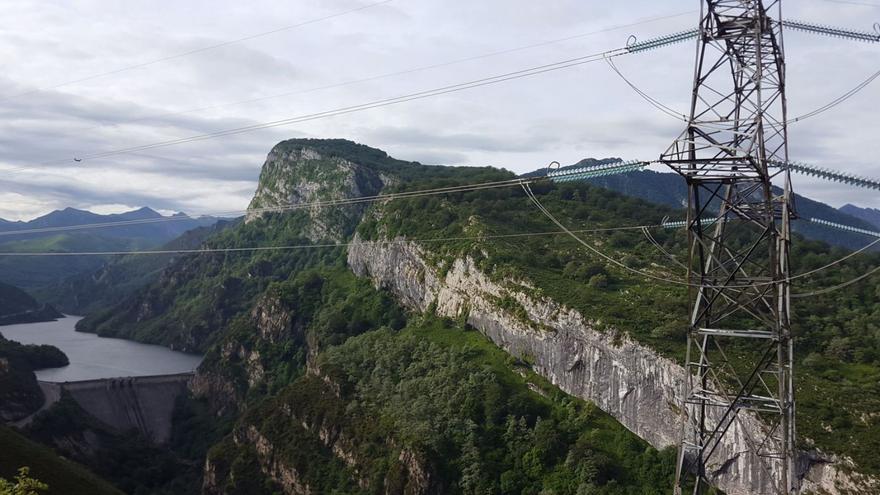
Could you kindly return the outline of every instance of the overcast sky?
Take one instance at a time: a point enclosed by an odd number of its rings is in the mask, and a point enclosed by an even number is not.
[[[63,83],[367,6],[377,0],[211,1],[127,0],[123,2],[7,0],[0,2],[0,61],[0,218],[26,219],[68,206],[106,213],[148,206],[161,210],[206,213],[245,209],[267,152],[279,140],[295,137],[340,137],[380,148],[398,158],[436,164],[496,166],[519,172],[533,170],[555,160],[567,165],[585,157],[656,158],[681,131],[682,124],[648,106],[602,62],[433,98],[289,126],[74,164],[74,157],[343,107],[525,68],[623,46],[631,34],[644,39],[696,26],[698,1],[501,0],[462,1],[394,0],[299,27],[154,64],[69,84]],[[790,128],[791,159],[880,178],[880,161],[876,161],[880,81],[841,106]],[[841,95],[880,68],[880,46],[791,32],[786,35],[790,116],[805,113]],[[686,109],[693,71],[693,42],[617,59],[619,68],[643,90],[671,107]],[[870,31],[880,16],[880,7],[824,0],[787,1],[785,17]],[[849,202],[880,209],[877,193],[796,176],[796,191],[837,206]],[[570,37],[567,41],[385,78],[372,77]],[[227,103],[282,94],[289,96],[231,105]],[[367,78],[371,81],[316,90],[321,87]]]

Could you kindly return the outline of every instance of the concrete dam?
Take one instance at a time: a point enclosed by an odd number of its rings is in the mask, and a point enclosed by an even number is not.
[[[114,378],[69,382],[39,382],[47,399],[44,409],[66,392],[89,414],[119,432],[124,432],[136,429],[155,444],[162,444],[170,438],[175,403],[179,396],[187,394],[189,380],[194,376],[192,372],[169,375]]]

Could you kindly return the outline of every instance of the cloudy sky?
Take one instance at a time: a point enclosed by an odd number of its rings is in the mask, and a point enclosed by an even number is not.
[[[90,1],[0,1],[0,58],[4,61],[0,82],[0,218],[25,220],[67,205],[105,213],[147,205],[160,210],[204,213],[243,210],[252,195],[265,154],[279,140],[294,137],[342,137],[377,147],[398,158],[450,165],[492,165],[523,173],[555,160],[567,165],[585,157],[656,158],[680,131],[683,125],[647,105],[601,62],[433,98],[233,136],[74,163],[71,158],[340,108],[622,47],[631,34],[643,39],[695,27],[699,1],[498,0],[464,1],[413,0],[177,1],[162,0]],[[880,82],[875,83],[841,106],[789,128],[792,159],[880,178],[880,162],[874,159],[880,127],[876,113]],[[880,69],[880,46],[792,32],[786,35],[790,115],[801,115],[837,97]],[[618,67],[647,93],[672,107],[685,109],[692,79],[693,43],[619,58]],[[870,31],[880,16],[880,1],[801,0],[787,3],[786,17]],[[849,202],[879,208],[877,193],[795,176],[797,191],[836,206]],[[278,32],[206,50],[200,49],[274,30]]]

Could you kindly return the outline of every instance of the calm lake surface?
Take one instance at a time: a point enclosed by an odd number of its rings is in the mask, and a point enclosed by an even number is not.
[[[172,374],[192,371],[201,363],[202,356],[177,352],[161,346],[144,344],[122,339],[98,337],[94,334],[77,332],[73,329],[81,317],[65,317],[57,321],[14,325],[0,326],[0,333],[8,339],[27,344],[47,344],[56,346],[68,356],[70,362],[68,366],[37,371],[36,375],[39,380],[56,382],[71,381],[116,377]]]

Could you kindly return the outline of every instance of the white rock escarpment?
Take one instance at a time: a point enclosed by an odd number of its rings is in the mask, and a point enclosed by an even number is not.
[[[304,228],[304,234],[311,240],[332,239],[338,241],[345,237],[360,219],[367,203],[345,206],[326,206],[336,201],[375,195],[387,184],[395,181],[367,167],[340,157],[323,155],[318,151],[309,147],[291,147],[283,142],[275,146],[268,155],[262,169],[257,189],[248,208],[246,222],[251,222],[275,208],[286,208],[297,207],[308,214],[309,221]]]
[[[348,264],[357,275],[371,278],[376,286],[390,290],[404,306],[421,311],[434,307],[438,315],[463,318],[512,355],[528,358],[535,370],[566,392],[590,401],[613,416],[625,426],[657,448],[675,445],[680,435],[682,394],[685,371],[682,366],[624,335],[611,331],[599,332],[588,318],[551,300],[531,296],[525,285],[518,290],[515,283],[497,284],[479,270],[471,259],[456,259],[443,277],[426,260],[425,252],[413,243],[363,243],[356,237],[348,252]],[[729,495],[774,493],[772,479],[749,448],[748,438],[764,438],[760,433],[766,427],[755,418],[741,414],[712,459],[714,482]],[[874,492],[878,485],[857,475],[850,476],[831,463],[813,464],[804,481],[804,492],[848,493],[850,487],[860,493]],[[499,307],[496,301],[503,297],[513,297],[525,310],[527,320]]]

